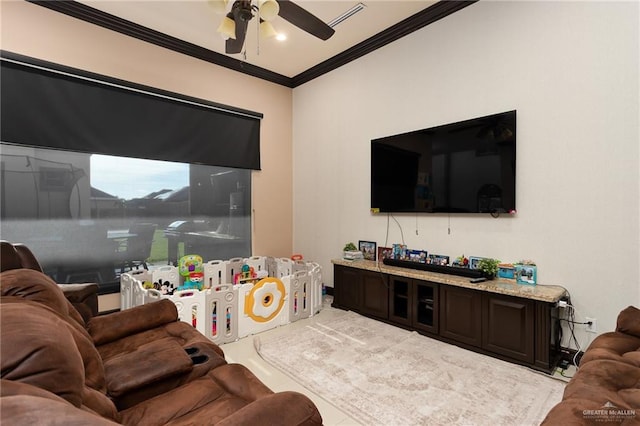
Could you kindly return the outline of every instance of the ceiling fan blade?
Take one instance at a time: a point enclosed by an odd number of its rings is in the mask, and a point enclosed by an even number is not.
[[[278,0],[278,2],[280,7],[278,15],[295,26],[323,40],[327,40],[334,34],[335,30],[315,16],[301,7],[288,0]]]
[[[244,45],[248,27],[248,21],[235,18],[236,28],[236,39],[230,38],[226,40],[225,45],[225,52],[228,54],[233,54],[240,53]]]

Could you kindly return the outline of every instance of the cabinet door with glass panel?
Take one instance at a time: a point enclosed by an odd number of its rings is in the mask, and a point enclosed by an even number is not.
[[[410,326],[414,329],[425,332],[438,334],[438,284],[430,282],[408,278],[395,276],[390,276],[389,281],[390,286],[389,315],[390,320],[398,324]]]

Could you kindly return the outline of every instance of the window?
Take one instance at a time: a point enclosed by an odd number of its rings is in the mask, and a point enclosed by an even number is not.
[[[249,256],[251,252],[250,214],[251,170],[72,152],[2,144],[0,155],[1,190],[0,227],[2,239],[24,243],[33,251],[46,273],[60,283],[94,281],[117,290],[118,274],[131,268],[160,266],[176,262],[181,255],[200,254],[205,261]]]

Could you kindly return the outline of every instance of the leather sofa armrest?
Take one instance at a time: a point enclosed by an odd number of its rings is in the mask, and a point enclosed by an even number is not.
[[[177,342],[167,339],[161,339],[141,346],[134,351],[109,360],[104,364],[107,389],[108,394],[112,397],[118,398],[127,393],[177,375],[188,373],[193,369],[193,360]]]
[[[286,391],[266,396],[255,401],[245,406],[217,423],[216,426],[225,426],[265,424],[295,425],[304,426],[321,426],[323,421],[321,415],[312,401],[304,395],[296,392]]]
[[[178,321],[178,316],[175,304],[168,300],[161,300],[159,301],[134,307],[130,309],[92,318],[89,323],[87,328],[96,346],[112,342],[119,339],[164,325],[169,323]]]
[[[94,283],[84,283],[80,284],[58,284],[65,296],[82,316],[85,322],[87,322],[93,317],[98,315],[98,284]]]
[[[635,336],[640,338],[640,309],[633,306],[629,306],[620,312],[617,319],[617,324],[616,331]]]

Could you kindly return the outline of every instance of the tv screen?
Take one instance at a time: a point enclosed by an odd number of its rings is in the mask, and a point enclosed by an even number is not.
[[[516,110],[372,140],[371,145],[371,209],[381,212],[474,213],[510,213],[515,211],[516,123]]]

